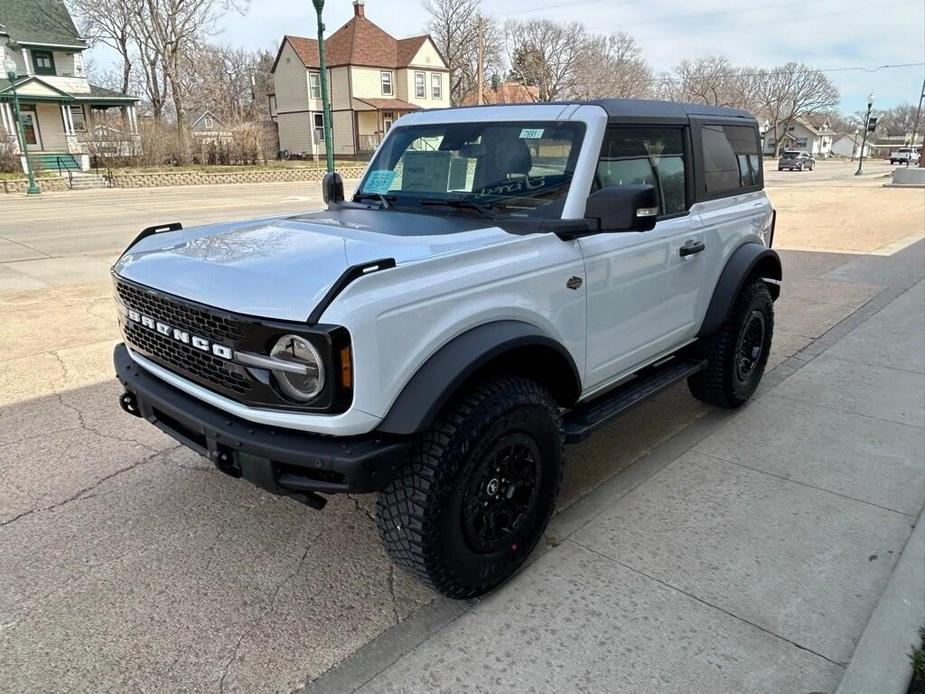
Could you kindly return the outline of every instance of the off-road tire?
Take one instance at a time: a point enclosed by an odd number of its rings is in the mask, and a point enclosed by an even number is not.
[[[774,317],[772,297],[764,281],[757,279],[743,287],[728,318],[715,334],[701,341],[695,348],[697,355],[709,361],[706,369],[688,379],[689,390],[694,397],[706,403],[725,408],[737,408],[746,402],[755,391],[764,373],[772,341]],[[760,341],[761,350],[747,376],[743,379],[738,360],[740,356],[739,351],[746,329],[753,327],[750,322],[757,311],[763,323],[764,333]]]
[[[442,594],[457,600],[479,596],[506,581],[522,564],[541,537],[552,514],[561,484],[563,449],[562,419],[556,402],[548,390],[530,379],[501,375],[481,383],[453,400],[430,429],[422,433],[397,477],[378,495],[377,524],[382,542],[393,561]],[[504,546],[492,551],[475,551],[466,513],[471,488],[483,478],[491,453],[511,438],[524,436],[533,441],[540,461],[530,467],[538,470],[529,512],[524,512],[510,539],[502,538]]]

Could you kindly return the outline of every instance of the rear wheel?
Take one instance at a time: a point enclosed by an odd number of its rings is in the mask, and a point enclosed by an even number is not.
[[[393,560],[436,590],[452,598],[464,599],[479,596],[506,581],[520,566],[540,539],[554,508],[562,478],[562,448],[561,419],[556,401],[547,390],[533,380],[503,376],[484,382],[452,403],[430,431],[423,433],[396,479],[378,496],[377,519],[381,539]]]
[[[751,282],[742,289],[729,316],[717,333],[703,341],[698,347],[700,355],[708,359],[708,367],[688,380],[689,389],[693,396],[707,403],[726,408],[736,408],[745,403],[757,389],[766,367],[772,341],[774,318],[772,297],[764,281],[759,279]]]

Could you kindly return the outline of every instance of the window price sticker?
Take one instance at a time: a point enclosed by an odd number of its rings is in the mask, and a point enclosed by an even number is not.
[[[526,128],[521,130],[520,139],[538,139],[542,138],[545,129],[530,129]]]
[[[363,188],[363,192],[378,194],[384,194],[388,192],[396,174],[394,170],[374,170],[370,172]]]

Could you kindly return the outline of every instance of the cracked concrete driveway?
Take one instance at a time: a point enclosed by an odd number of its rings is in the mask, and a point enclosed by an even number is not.
[[[0,229],[0,692],[94,691],[289,692],[316,678],[382,632],[438,599],[388,562],[375,534],[373,496],[334,497],[321,513],[224,475],[147,424],[124,415],[116,402],[121,390],[111,377],[111,348],[118,338],[106,269],[139,226],[166,218],[203,221],[312,208],[318,200],[291,200],[304,194],[304,183],[247,187],[209,187],[162,191],[110,191],[48,195],[40,201],[6,198]],[[884,289],[879,277],[841,279],[836,273],[852,255],[902,241],[911,231],[899,215],[922,218],[922,201],[914,191],[882,191],[872,178],[836,205],[853,218],[875,209],[879,223],[893,229],[892,235],[849,240],[853,247],[824,248],[798,210],[824,204],[826,191],[791,188],[780,192],[780,203],[795,210],[779,221],[778,245],[808,250],[783,251],[789,287],[780,304],[773,365],[803,348]],[[568,506],[707,413],[681,386],[624,416],[584,444],[570,450],[562,507]],[[886,194],[904,203],[883,209],[877,199]],[[41,223],[30,221],[40,203]]]

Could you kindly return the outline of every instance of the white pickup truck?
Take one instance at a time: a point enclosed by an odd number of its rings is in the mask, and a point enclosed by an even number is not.
[[[920,159],[920,150],[909,147],[904,147],[891,152],[890,157],[890,164],[899,164],[914,165],[919,163]]]

